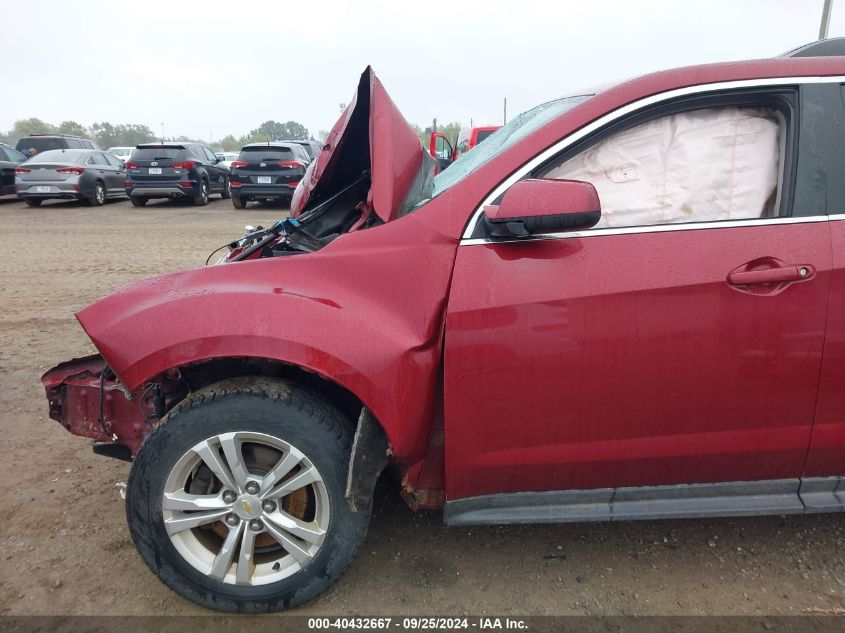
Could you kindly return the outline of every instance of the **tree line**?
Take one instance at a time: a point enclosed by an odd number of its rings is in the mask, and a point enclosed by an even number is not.
[[[237,137],[230,134],[214,141],[192,138],[183,135],[166,137],[162,139],[147,126],[142,124],[113,124],[109,122],[95,122],[89,128],[72,120],[64,121],[57,125],[33,117],[16,121],[10,131],[0,134],[0,141],[14,145],[18,139],[37,134],[70,134],[92,139],[103,149],[116,146],[134,146],[138,144],[161,140],[181,142],[199,142],[224,151],[238,152],[244,144],[255,142],[262,142],[285,139],[312,139],[324,144],[328,134],[327,130],[320,130],[314,137],[304,125],[295,121],[279,122],[272,120],[266,121],[245,135]],[[424,128],[418,125],[412,125],[424,147],[428,148],[429,138],[434,129],[442,133],[455,145],[462,124],[455,121],[445,124],[439,124],[435,121]]]
[[[142,124],[113,124],[109,122],[95,122],[89,128],[75,121],[64,121],[57,125],[46,122],[38,118],[33,117],[16,121],[10,131],[0,134],[0,141],[14,145],[18,139],[37,134],[66,134],[79,136],[91,139],[104,149],[116,146],[129,146],[161,140],[183,142],[198,142],[228,151],[239,151],[243,145],[253,142],[263,142],[284,139],[304,139],[313,138],[305,126],[295,121],[279,122],[271,120],[266,121],[245,135],[238,137],[228,135],[213,142],[207,139],[195,139],[183,135],[166,137],[162,139],[147,126]],[[326,132],[321,132],[324,141]]]

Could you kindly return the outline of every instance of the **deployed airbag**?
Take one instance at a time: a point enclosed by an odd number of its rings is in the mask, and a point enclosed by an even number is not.
[[[602,208],[602,218],[595,228],[619,227],[766,217],[775,213],[779,177],[783,118],[773,107],[725,107],[702,109],[660,117],[612,135],[545,174],[546,178],[581,180],[591,182],[598,191]]]

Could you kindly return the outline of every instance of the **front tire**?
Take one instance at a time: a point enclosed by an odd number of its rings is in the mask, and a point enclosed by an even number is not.
[[[231,198],[231,186],[228,177],[225,182],[223,190],[221,193],[221,199],[225,200]]]
[[[209,199],[209,186],[207,181],[204,179],[200,181],[199,190],[197,194],[192,198],[193,206],[207,206]]]
[[[212,609],[252,613],[283,610],[309,601],[333,585],[352,562],[366,534],[371,507],[350,511],[344,496],[352,433],[350,422],[328,402],[290,383],[251,377],[226,381],[200,390],[173,409],[145,441],[133,465],[128,482],[126,506],[131,537],[143,559],[165,584],[187,599]]]

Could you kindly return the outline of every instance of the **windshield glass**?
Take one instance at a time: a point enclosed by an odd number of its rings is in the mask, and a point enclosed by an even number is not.
[[[490,135],[472,151],[462,155],[446,169],[434,177],[432,197],[443,192],[526,136],[556,117],[590,98],[593,95],[580,95],[563,98],[542,104],[518,116]]]

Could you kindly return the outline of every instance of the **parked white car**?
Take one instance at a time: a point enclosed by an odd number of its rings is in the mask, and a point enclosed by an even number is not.
[[[232,161],[237,160],[239,153],[237,152],[218,152],[215,154],[220,161],[220,164],[230,170]]]
[[[125,163],[128,161],[132,152],[136,148],[132,147],[110,147],[107,151],[118,158]]]

